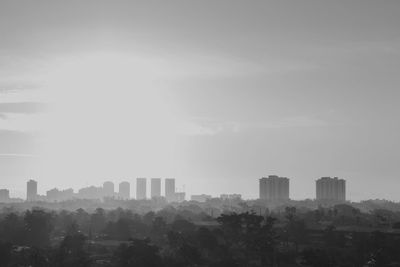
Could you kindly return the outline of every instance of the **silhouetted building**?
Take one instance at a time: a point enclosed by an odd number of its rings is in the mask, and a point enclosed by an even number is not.
[[[79,189],[78,193],[76,196],[81,199],[101,199],[104,197],[103,192],[104,192],[103,187],[99,187],[92,186],[88,187]]]
[[[165,181],[165,196],[167,201],[169,202],[173,202],[175,199],[175,178],[166,178]]]
[[[47,201],[58,201],[59,196],[60,192],[57,188],[56,188],[46,191],[46,197]]]
[[[161,178],[151,178],[151,198],[161,197]]]
[[[289,179],[285,177],[279,177],[275,175],[270,175],[270,176],[259,179],[259,187],[260,199],[268,200],[269,201],[282,201],[289,200]]]
[[[10,199],[9,190],[5,189],[0,189],[0,202],[9,202]]]
[[[58,191],[57,187],[46,192],[46,200],[49,201],[53,202],[56,201],[64,201],[73,199],[74,195],[73,189],[59,190]]]
[[[114,191],[114,183],[109,181],[107,181],[103,183],[103,191],[104,197],[113,197],[115,192]]]
[[[242,197],[241,194],[221,194],[220,197],[223,200],[241,200]]]
[[[130,183],[125,181],[119,184],[119,197],[122,199],[126,200],[130,199]]]
[[[181,202],[185,201],[185,192],[175,192],[174,197],[173,203],[174,202]]]
[[[191,198],[192,201],[202,202],[206,202],[207,200],[212,198],[212,196],[210,195],[203,194],[199,195],[192,195]]]
[[[33,180],[29,180],[27,183],[27,201],[33,201],[37,200],[38,196],[37,191],[37,182]]]
[[[336,177],[333,178],[329,177],[322,177],[316,181],[316,199],[320,201],[335,201],[344,202],[346,199],[346,184],[344,179],[339,179]]]
[[[137,200],[146,199],[146,178],[137,178],[136,187],[136,198]]]

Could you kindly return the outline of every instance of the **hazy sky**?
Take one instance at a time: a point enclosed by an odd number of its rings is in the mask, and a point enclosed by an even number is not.
[[[40,194],[54,187],[77,189],[89,184],[100,185],[105,180],[134,182],[136,177],[176,177],[179,190],[185,185],[187,194],[207,193],[215,195],[222,193],[239,193],[248,198],[258,197],[258,178],[272,174],[290,177],[291,199],[315,198],[315,180],[322,176],[338,176],[347,180],[347,194],[350,199],[386,198],[399,201],[400,138],[400,1],[183,1],[38,1],[0,0],[0,188],[10,188],[12,196],[25,196],[25,182],[30,178],[38,180]]]

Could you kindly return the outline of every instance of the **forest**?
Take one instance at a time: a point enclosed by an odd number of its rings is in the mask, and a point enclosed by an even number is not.
[[[132,266],[155,267],[161,266],[182,267],[190,266],[197,267],[233,267],[280,266],[284,267],[299,266],[321,267],[338,266],[348,267],[359,266],[400,266],[400,221],[398,212],[378,209],[370,212],[362,212],[358,209],[345,204],[306,210],[288,206],[282,209],[263,212],[252,210],[239,212],[231,211],[212,216],[192,203],[182,207],[167,206],[159,210],[139,213],[123,208],[110,209],[98,208],[92,211],[87,211],[81,208],[73,211],[68,210],[51,210],[37,207],[22,211],[4,208],[0,216],[0,266],[65,267],[73,266],[82,267],[91,266],[128,267]]]

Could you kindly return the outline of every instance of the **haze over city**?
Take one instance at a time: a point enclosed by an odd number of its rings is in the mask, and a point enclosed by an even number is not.
[[[156,6],[152,1],[18,1],[2,0],[0,8],[0,188],[8,188],[13,197],[26,198],[26,180],[38,180],[40,195],[55,187],[77,189],[90,185],[102,185],[104,181],[128,181],[133,184],[137,177],[175,177],[186,194],[240,194],[245,198],[259,198],[259,178],[273,174],[290,178],[290,199],[315,198],[315,181],[324,175],[346,179],[347,199],[354,200],[382,198],[398,201],[400,146],[399,137],[400,31],[400,3],[396,1],[300,1],[279,1],[257,2],[249,5],[242,1],[204,1],[188,4],[182,1],[158,2]]]

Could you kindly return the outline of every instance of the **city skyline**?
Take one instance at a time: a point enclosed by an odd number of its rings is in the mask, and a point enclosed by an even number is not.
[[[193,194],[186,200],[186,191],[179,192],[175,184],[175,178],[150,178],[149,181],[144,177],[136,178],[136,195],[130,196],[131,188],[131,184],[127,181],[119,182],[117,192],[113,181],[105,181],[99,188],[93,185],[81,188],[75,193],[73,188],[64,189],[60,190],[56,187],[46,191],[46,195],[40,195],[38,192],[38,182],[32,179],[27,182],[26,193],[26,201],[38,201],[42,200],[49,201],[62,201],[74,199],[96,199],[113,198],[123,200],[128,200],[133,199],[140,200],[164,198],[168,202],[181,202],[187,200],[194,200],[200,202],[204,202],[209,199],[216,197],[203,192],[200,194]],[[322,203],[338,203],[350,200],[346,193],[346,180],[335,177],[322,177],[315,180],[315,197],[310,196],[304,199],[316,200]],[[291,200],[296,200],[290,198],[290,178],[273,175],[259,178],[259,195],[257,199],[273,203],[284,203]],[[9,190],[5,188],[0,188],[0,202],[7,202],[12,199]],[[238,198],[242,200],[242,192],[234,193],[219,193],[220,199],[231,199]],[[162,194],[161,190],[161,186],[164,179],[164,190]],[[150,183],[150,191],[147,190],[147,183]],[[243,199],[244,200],[255,200],[253,199]]]
[[[268,1],[248,4],[241,1],[202,1],[190,4],[174,0],[155,4],[139,1],[52,1],[2,0],[0,8],[0,186],[9,189],[11,197],[24,197],[27,178],[35,177],[50,188],[80,188],[112,179],[126,180],[130,177],[178,177],[180,182],[177,192],[196,195],[206,192],[211,195],[242,193],[244,198],[257,198],[259,194],[257,179],[264,174],[275,173],[291,178],[291,199],[304,199],[315,194],[315,179],[326,176],[346,178],[348,199],[356,201],[376,198],[400,201],[398,190],[400,151],[399,131],[400,65],[400,1],[353,0],[344,2],[286,1]]]
[[[141,177],[136,179],[136,194],[131,196],[131,183],[124,181],[119,182],[117,192],[114,182],[110,181],[106,181],[102,183],[102,186],[88,185],[75,191],[73,188],[63,189],[56,187],[48,190],[44,190],[47,194],[40,194],[38,187],[38,181],[31,179],[26,182],[26,193],[25,198],[14,198],[10,196],[10,190],[6,188],[0,188],[0,202],[9,202],[13,200],[18,202],[24,200],[29,202],[36,201],[63,201],[75,199],[95,199],[99,200],[108,198],[112,198],[120,200],[132,200],[130,199],[142,200],[157,199],[161,197],[166,199],[167,202],[180,202],[185,200],[186,192],[179,192],[175,186],[175,178],[165,178],[166,182],[164,182],[165,188],[163,194],[161,191],[162,178],[150,178],[150,191],[147,190],[147,178]]]

